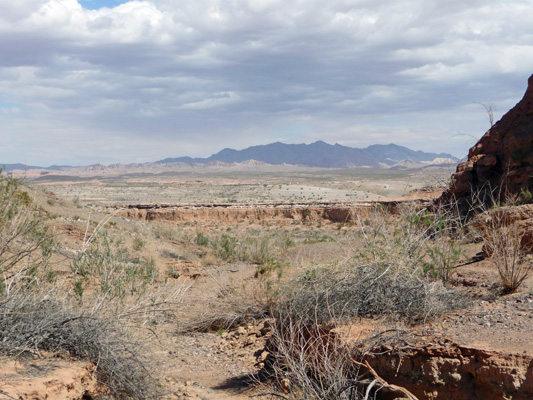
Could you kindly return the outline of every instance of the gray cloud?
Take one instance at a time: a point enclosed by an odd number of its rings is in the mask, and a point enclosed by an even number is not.
[[[313,0],[286,2],[279,0],[172,0],[132,1],[111,9],[85,10],[74,0],[26,0],[18,2],[0,2],[0,130],[6,139],[0,147],[0,161],[6,163],[24,160],[31,164],[149,161],[180,155],[206,156],[225,147],[241,148],[273,141],[308,142],[319,139],[355,146],[392,142],[427,151],[447,151],[463,157],[472,140],[468,135],[480,136],[488,126],[482,107],[472,102],[495,103],[498,118],[520,99],[533,66],[533,30],[529,16],[533,9],[531,0],[450,2],[413,0],[385,1],[332,0],[326,3]]]

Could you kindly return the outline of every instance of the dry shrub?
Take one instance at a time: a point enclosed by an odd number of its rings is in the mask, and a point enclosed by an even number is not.
[[[282,301],[274,305],[271,312],[275,319],[271,350],[274,355],[270,368],[278,382],[291,382],[288,389],[286,383],[282,389],[290,392],[292,399],[360,399],[377,389],[385,388],[385,383],[362,377],[357,361],[362,360],[365,354],[384,341],[383,335],[374,336],[371,341],[348,345],[336,335],[336,328],[345,323],[353,322],[363,316],[382,317],[392,325],[398,321],[404,323],[422,323],[447,311],[468,306],[469,302],[459,291],[447,288],[439,281],[430,280],[418,270],[405,269],[399,270],[383,264],[330,269],[320,268],[309,271],[295,282],[291,283],[281,296]],[[388,339],[403,340],[397,332]],[[376,342],[376,337],[380,338],[380,343]]]
[[[497,208],[486,212],[483,223],[478,223],[478,227],[484,242],[485,251],[491,255],[491,261],[497,268],[503,286],[504,292],[509,293],[515,292],[529,275],[532,269],[531,264],[531,257],[527,255],[522,242],[523,234],[509,215],[510,209]]]
[[[121,399],[151,399],[160,398],[161,394],[147,346],[154,332],[148,325],[175,310],[183,295],[186,287],[172,284],[165,285],[144,293],[142,297],[127,297],[122,299],[98,294],[86,300],[83,309],[74,297],[68,294],[68,282],[60,281],[46,287],[36,288],[21,287],[0,299],[0,351],[14,357],[27,352],[39,354],[43,351],[88,360],[96,365],[96,372],[99,382],[104,384],[112,398]]]
[[[279,385],[279,390],[289,395],[294,399],[314,399],[318,400],[335,399],[359,399],[364,391],[363,385],[367,383],[359,378],[359,369],[352,360],[359,359],[356,352],[342,344],[331,329],[315,324],[310,324],[288,312],[286,318],[275,320],[273,327],[274,333],[269,344],[270,350],[275,354],[268,367],[270,373]]]
[[[421,323],[431,320],[448,311],[469,306],[470,300],[458,290],[444,286],[455,267],[456,255],[453,251],[461,233],[462,226],[456,219],[456,213],[440,209],[433,212],[407,207],[398,215],[392,215],[384,208],[377,208],[370,224],[359,223],[364,240],[364,248],[360,249],[354,259],[336,266],[317,267],[308,270],[296,280],[287,284],[269,311],[274,320],[271,350],[273,357],[268,368],[290,399],[362,399],[374,394],[376,390],[394,390],[382,380],[364,375],[357,362],[362,360],[365,354],[386,341],[395,341],[395,345],[405,345],[406,333],[395,332],[388,337],[385,333],[376,335],[370,340],[348,345],[337,333],[340,326],[356,321],[363,317],[376,317],[390,325]]]
[[[212,277],[219,290],[210,295],[208,293],[201,299],[195,301],[193,313],[187,312],[180,320],[180,325],[177,330],[182,333],[195,331],[199,332],[203,332],[223,330],[228,330],[240,325],[244,325],[250,322],[261,319],[267,316],[269,308],[273,301],[273,293],[265,282],[258,280],[240,282],[243,284],[222,285]]]
[[[420,270],[429,276],[440,279],[445,283],[449,282],[462,256],[462,243],[464,239],[464,228],[462,219],[457,209],[452,206],[446,207],[435,207],[430,211],[413,203],[397,207],[395,214],[391,214],[386,208],[375,207],[371,220],[368,224],[363,225],[358,217],[359,225],[365,241],[364,249],[359,252],[359,259],[370,264],[386,264],[398,271],[413,271]]]
[[[35,352],[46,351],[56,353],[68,352],[71,356],[92,361],[97,367],[96,371],[100,382],[105,384],[115,399],[149,399],[158,397],[157,383],[150,373],[147,360],[141,356],[141,347],[123,327],[121,319],[114,315],[105,315],[100,307],[97,312],[83,311],[69,305],[67,301],[53,294],[41,295],[19,292],[0,301],[0,347],[2,352],[15,356],[24,352]]]
[[[524,190],[520,193],[510,193],[505,190],[505,186],[499,187],[493,187],[488,183],[458,201],[452,201],[448,204],[439,206],[444,209],[456,208],[464,221],[468,221],[470,233],[474,235],[476,240],[482,240],[484,244],[484,253],[491,256],[491,260],[497,268],[499,273],[504,292],[511,293],[518,289],[531,272],[531,262],[527,254],[531,252],[531,244],[527,242],[527,232],[521,229],[520,220],[529,219],[529,215],[524,215],[524,211],[520,206],[532,202],[533,194],[528,190]]]
[[[416,271],[398,271],[390,267],[378,264],[355,267],[344,269],[340,268],[332,270],[318,268],[309,271],[294,284],[290,285],[290,292],[283,295],[284,301],[280,311],[275,311],[278,318],[295,317],[309,323],[323,325],[330,321],[345,322],[361,316],[386,316],[392,320],[404,319],[416,323],[424,322],[452,309],[462,308],[468,305],[466,298],[458,290],[446,288],[441,282],[429,280]]]
[[[174,311],[183,291],[183,287],[171,284],[155,287],[155,271],[153,263],[131,258],[118,244],[99,233],[110,217],[100,222],[91,236],[85,238],[83,247],[72,261],[73,276],[60,281],[51,278],[46,267],[55,243],[45,227],[44,217],[35,207],[27,192],[21,190],[20,181],[0,175],[0,272],[4,275],[0,281],[0,352],[13,356],[29,352],[37,354],[44,351],[88,360],[95,363],[98,380],[105,384],[114,399],[147,399],[160,397],[158,385],[151,373],[150,363],[142,346],[148,336],[142,327],[167,311]],[[81,305],[81,298],[84,288],[88,289]]]
[[[333,327],[307,323],[296,316],[291,316],[283,321],[274,319],[273,334],[266,347],[275,355],[270,359],[264,372],[277,383],[277,389],[288,396],[275,395],[286,399],[345,400],[353,400],[374,398],[378,392],[392,394],[394,398],[402,398],[408,392],[401,387],[390,385],[378,376],[369,366],[361,363],[367,354],[382,354],[383,349],[393,349],[397,355],[409,349],[414,338],[409,332],[398,329],[388,329],[384,331],[377,331],[365,338],[352,342],[347,342],[343,333]]]

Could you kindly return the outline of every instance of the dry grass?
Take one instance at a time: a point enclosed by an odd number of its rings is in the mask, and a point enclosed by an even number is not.
[[[510,220],[509,209],[497,208],[486,212],[483,224],[480,227],[485,249],[491,256],[490,260],[497,267],[503,288],[505,293],[511,293],[516,291],[528,277],[532,270],[532,260],[525,250],[522,242],[523,234],[515,222]]]
[[[91,360],[97,367],[97,375],[100,382],[104,383],[115,399],[147,399],[159,397],[158,386],[149,369],[149,362],[141,356],[141,345],[124,329],[120,320],[116,315],[105,315],[100,308],[97,313],[77,309],[51,293],[41,296],[21,292],[0,301],[0,347],[2,352],[15,356],[24,352],[39,353],[43,351],[55,353],[67,353],[74,357]]]
[[[227,285],[223,285],[216,281],[215,277],[210,277],[213,281],[214,285],[218,286],[218,290],[212,295],[207,294],[200,300],[196,303],[196,307],[193,314],[187,312],[187,316],[181,318],[178,330],[181,333],[196,331],[201,332],[227,330],[264,318],[268,315],[268,309],[273,300],[271,296],[271,291],[266,289],[264,282],[257,280],[238,283],[234,282]]]

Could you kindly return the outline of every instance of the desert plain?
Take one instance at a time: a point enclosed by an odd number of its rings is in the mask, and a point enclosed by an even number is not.
[[[106,169],[102,172],[89,167],[58,172],[16,171],[15,176],[24,178],[34,186],[43,188],[67,199],[79,201],[82,205],[97,206],[131,204],[163,203],[181,205],[185,204],[256,203],[270,204],[285,203],[317,203],[321,202],[348,203],[355,201],[378,200],[382,198],[399,197],[426,188],[444,187],[453,172],[453,167],[434,167],[410,170],[399,170],[363,167],[340,169],[307,167],[303,166],[238,163],[234,165],[214,166],[204,165],[193,167],[181,166],[169,167],[141,172],[135,169]]]

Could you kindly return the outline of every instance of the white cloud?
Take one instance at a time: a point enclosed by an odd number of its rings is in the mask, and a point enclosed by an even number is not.
[[[402,0],[395,2],[360,0],[297,0],[289,2],[278,0],[169,0],[131,1],[110,9],[86,10],[75,0],[0,0],[0,101],[17,107],[0,107],[2,132],[9,136],[10,147],[0,147],[0,162],[19,162],[13,148],[22,149],[22,137],[29,163],[62,163],[66,153],[70,159],[129,162],[131,158],[147,161],[189,153],[202,157],[227,146],[239,148],[284,138],[292,142],[322,139],[354,145],[386,141],[418,147],[420,143],[460,155],[469,147],[448,138],[460,130],[483,134],[485,117],[472,118],[472,101],[494,103],[499,107],[513,106],[523,94],[528,76],[533,72],[533,27],[530,21],[531,0],[454,1]],[[112,135],[120,149],[96,145]],[[43,136],[52,144],[50,152],[42,152],[37,145]],[[137,146],[138,141],[149,141],[153,146]]]

